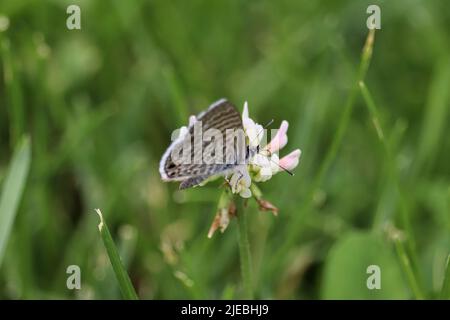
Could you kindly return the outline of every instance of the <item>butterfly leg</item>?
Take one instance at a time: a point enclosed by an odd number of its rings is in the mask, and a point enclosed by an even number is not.
[[[232,191],[236,190],[238,184],[241,179],[242,179],[243,175],[243,174],[239,172],[240,173],[235,173],[239,175],[237,178],[232,177],[231,180],[230,180],[228,176],[224,176],[225,181],[223,185],[221,186],[228,185],[231,189]]]
[[[229,176],[228,174],[224,176],[224,178],[227,184],[231,187],[230,174]]]
[[[235,183],[234,188],[235,189],[236,189],[239,183],[243,177],[243,174],[240,170],[238,173],[239,175]]]

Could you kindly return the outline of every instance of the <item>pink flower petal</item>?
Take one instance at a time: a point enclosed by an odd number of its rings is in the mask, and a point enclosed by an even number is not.
[[[288,140],[287,134],[288,126],[288,122],[284,120],[285,121],[282,121],[281,125],[276,135],[275,136],[266,147],[266,148],[270,153],[274,153],[278,151],[286,145]]]
[[[297,149],[292,152],[281,159],[280,158],[279,165],[285,169],[290,170],[292,170],[298,165],[300,156],[301,154],[301,150],[299,149]]]

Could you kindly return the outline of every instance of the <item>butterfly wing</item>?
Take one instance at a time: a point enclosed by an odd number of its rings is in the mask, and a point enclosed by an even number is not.
[[[186,143],[192,145],[190,157],[191,160],[203,155],[197,154],[208,148],[214,147],[214,144],[218,142],[214,139],[207,141],[201,140],[202,148],[196,148],[194,144],[194,124],[191,124],[188,129],[189,134],[179,138],[172,143],[166,151],[161,160],[160,165],[160,170],[161,178],[166,181],[182,181],[180,187],[182,189],[197,185],[212,175],[223,173],[233,168],[235,164],[226,159],[221,163],[212,163],[204,161],[198,164],[191,162],[186,164],[173,161],[171,154],[174,149],[179,149]],[[241,116],[235,107],[224,98],[212,104],[206,111],[201,113],[196,117],[196,121],[202,121],[202,128],[203,132],[213,128],[219,130],[224,137],[227,129],[243,129]],[[227,140],[223,146],[223,155],[226,158],[225,146],[229,143],[227,135]]]

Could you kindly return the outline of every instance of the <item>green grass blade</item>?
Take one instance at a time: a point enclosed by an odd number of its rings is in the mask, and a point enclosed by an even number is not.
[[[447,256],[445,271],[443,283],[441,291],[440,299],[450,299],[450,255]]]
[[[237,218],[238,224],[238,238],[240,257],[241,269],[241,273],[245,295],[245,299],[253,299],[253,292],[251,258],[250,247],[249,243],[248,234],[247,212],[245,212],[244,199],[238,198],[238,214]]]
[[[375,35],[375,29],[371,29],[368,34],[361,54],[361,59],[357,74],[357,79],[356,83],[352,88],[344,107],[344,110],[339,121],[336,133],[329,149],[320,167],[319,172],[314,181],[313,186],[314,187],[312,191],[314,192],[319,188],[335,159],[343,140],[347,128],[349,123],[358,89],[359,83],[364,80],[371,60]]]
[[[406,231],[408,236],[406,241],[411,253],[411,259],[413,263],[413,266],[417,266],[417,256],[411,217],[407,206],[399,178],[399,173],[395,164],[395,161],[391,147],[385,139],[385,132],[381,123],[378,108],[369,90],[363,81],[359,81],[359,85],[362,96],[369,111],[371,118],[379,139],[383,146],[385,154],[385,161],[389,169],[389,173],[394,184],[394,188],[399,198],[399,206],[403,227]],[[374,222],[374,227],[382,227],[383,223],[379,217],[375,217]]]
[[[414,272],[409,258],[406,252],[405,246],[403,244],[402,240],[396,237],[395,241],[395,245],[397,254],[400,260],[401,266],[413,293],[416,299],[421,300],[425,298],[423,293],[420,287],[416,276]]]
[[[19,142],[23,132],[24,132],[25,122],[24,98],[18,72],[16,72],[17,66],[16,62],[14,59],[14,53],[9,39],[1,40],[1,47],[2,61],[4,68],[5,92],[10,124],[10,131],[11,141],[14,145]]]
[[[25,137],[19,144],[13,156],[10,168],[5,180],[0,199],[0,266],[1,266],[7,244],[11,231],[18,207],[24,188],[30,165],[31,157],[31,149],[29,137]]]
[[[450,93],[448,89],[450,85],[450,61],[447,59],[437,64],[435,75],[430,87],[429,98],[426,105],[422,125],[422,131],[417,152],[415,168],[417,170],[429,168],[441,147],[441,143],[447,135],[445,130],[447,129],[450,97]]]
[[[369,91],[364,82],[365,81],[360,81],[359,84],[360,90],[361,88],[361,93],[368,109],[371,117],[371,119],[377,133],[379,140],[383,142],[383,144],[385,140],[384,138],[384,134],[380,121],[379,113],[375,103]]]
[[[104,219],[100,210],[96,208],[96,211],[100,218],[100,222],[98,226],[102,239],[112,266],[115,274],[118,281],[121,292],[124,298],[130,300],[137,300],[138,298],[134,288],[128,275],[125,269],[111,235]]]
[[[356,81],[353,86],[345,103],[343,111],[337,127],[336,133],[330,147],[325,156],[312,183],[312,186],[309,191],[308,200],[303,203],[299,210],[300,213],[295,215],[293,220],[287,228],[285,238],[282,245],[278,249],[273,260],[277,266],[279,260],[280,262],[297,238],[299,232],[298,231],[303,223],[305,213],[311,211],[314,193],[319,189],[335,158],[343,141],[344,135],[349,124],[356,96],[358,92],[359,84],[364,79],[371,61],[375,36],[375,29],[371,29],[367,35],[364,46],[362,50],[360,63],[357,72]],[[268,268],[268,272],[272,272],[272,268]]]
[[[169,97],[171,101],[172,106],[175,117],[176,123],[179,126],[186,125],[186,122],[189,116],[188,108],[185,101],[186,101],[184,94],[178,81],[173,69],[169,67],[163,68],[163,75],[166,80],[169,91]]]

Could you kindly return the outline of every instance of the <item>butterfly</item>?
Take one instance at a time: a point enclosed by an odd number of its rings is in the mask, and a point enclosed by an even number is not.
[[[185,134],[181,134],[172,143],[165,152],[160,161],[159,171],[163,181],[181,181],[179,189],[184,189],[197,186],[212,176],[219,175],[227,176],[232,173],[239,172],[243,173],[249,160],[259,151],[259,146],[251,147],[246,140],[241,116],[235,106],[225,99],[220,99],[211,105],[204,111],[195,117],[195,121],[189,125]],[[196,131],[200,127],[204,133],[200,140]],[[213,135],[214,139],[209,136]]]

